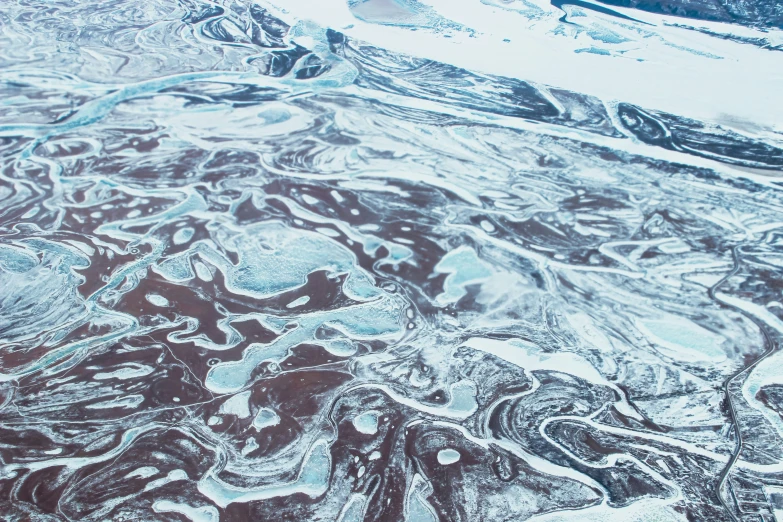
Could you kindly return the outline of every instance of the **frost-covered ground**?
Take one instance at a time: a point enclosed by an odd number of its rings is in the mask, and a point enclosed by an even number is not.
[[[12,521],[593,521],[783,521],[783,80],[783,3],[719,0],[658,3],[579,0],[281,0],[275,4],[234,0],[6,0],[0,7],[0,519]]]

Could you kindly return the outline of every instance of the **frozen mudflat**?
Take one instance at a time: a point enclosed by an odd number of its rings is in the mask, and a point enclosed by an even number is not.
[[[783,51],[783,4],[776,0],[602,0],[279,0],[4,0],[0,9],[0,521],[221,521],[450,522],[551,521],[640,522],[699,521],[783,522]]]

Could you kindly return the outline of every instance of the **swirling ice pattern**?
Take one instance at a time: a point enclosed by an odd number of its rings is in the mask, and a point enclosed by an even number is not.
[[[733,2],[648,4],[605,2],[359,0],[268,4],[253,1],[7,0],[0,13],[0,515],[3,520],[378,521],[783,521],[783,303],[783,186],[781,10],[773,3]]]

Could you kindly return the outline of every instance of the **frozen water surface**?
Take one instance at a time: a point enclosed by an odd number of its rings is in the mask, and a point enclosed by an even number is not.
[[[783,7],[778,0],[622,0],[214,0],[5,0],[0,7],[0,519],[12,521],[338,521],[342,522],[681,521],[783,522]]]

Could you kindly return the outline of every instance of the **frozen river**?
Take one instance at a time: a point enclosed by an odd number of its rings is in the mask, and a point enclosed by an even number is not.
[[[653,2],[572,0],[283,0],[273,3],[233,0],[4,0],[0,8],[0,519],[9,521],[384,522],[618,521],[783,522],[783,96],[783,3],[730,0]]]

